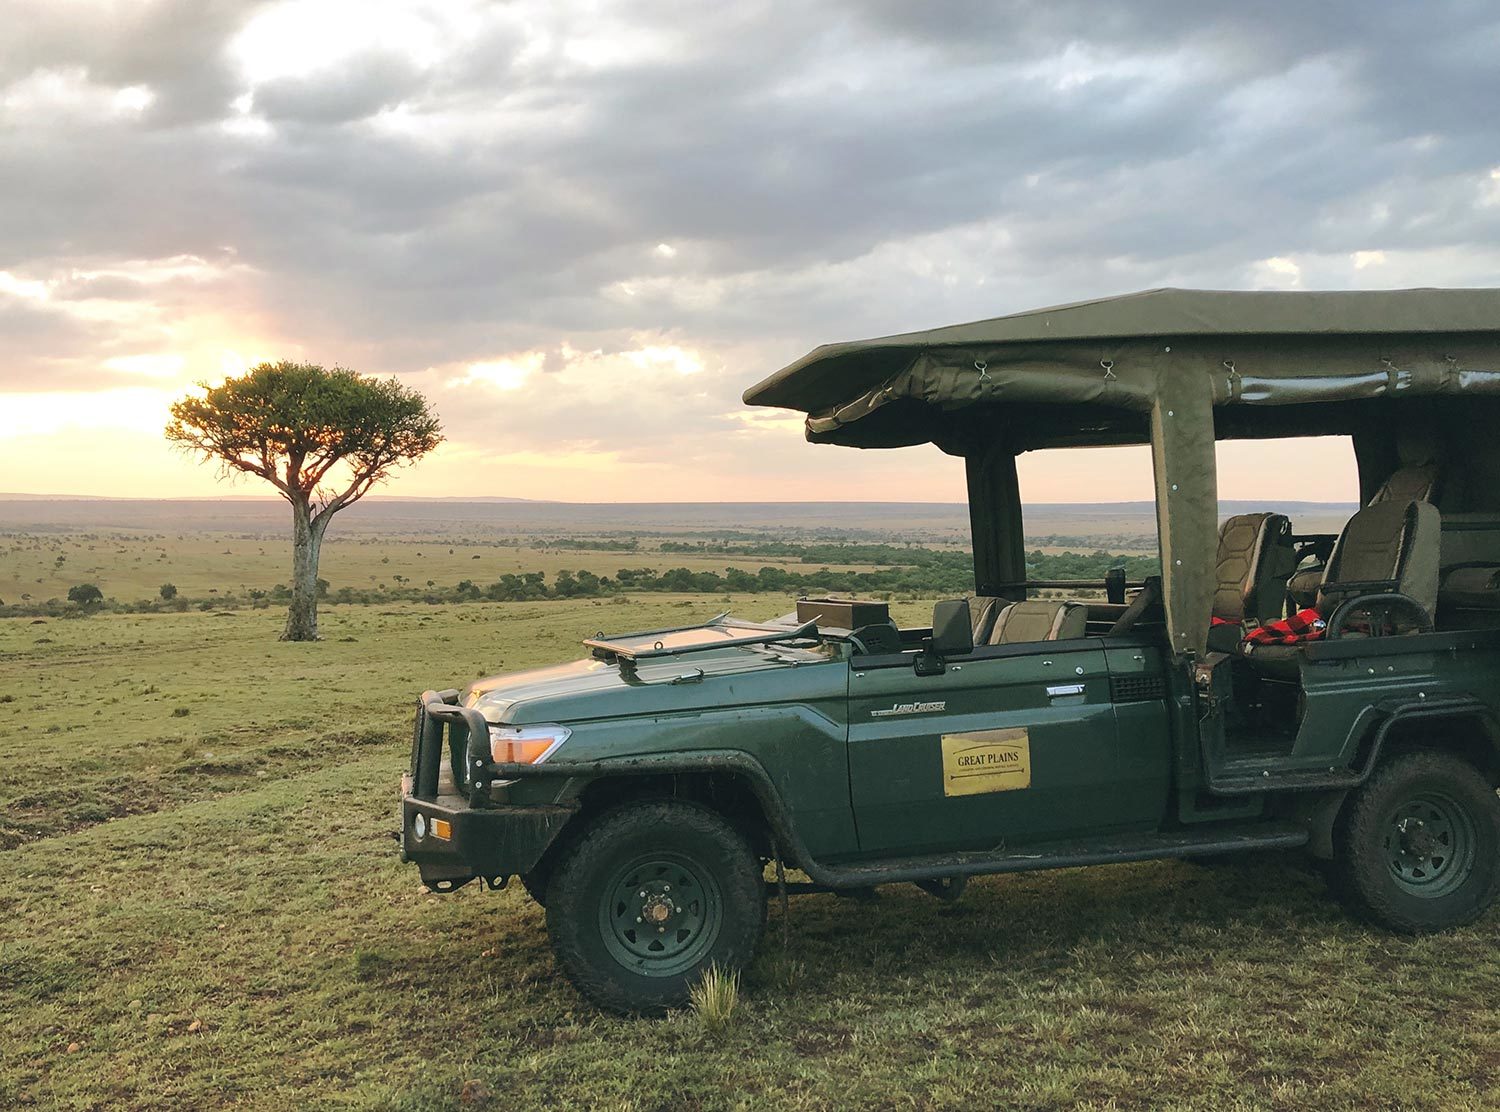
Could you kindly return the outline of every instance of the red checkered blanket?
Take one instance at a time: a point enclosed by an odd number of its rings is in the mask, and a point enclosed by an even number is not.
[[[1248,632],[1244,639],[1245,643],[1256,645],[1277,644],[1284,645],[1321,640],[1327,624],[1316,609],[1307,608],[1288,618],[1266,623]]]

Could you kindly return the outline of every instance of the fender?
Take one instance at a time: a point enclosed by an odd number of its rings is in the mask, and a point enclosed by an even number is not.
[[[1460,695],[1375,704],[1386,715],[1371,735],[1366,758],[1358,770],[1359,778],[1354,787],[1368,779],[1378,764],[1385,745],[1394,729],[1416,721],[1474,719],[1482,726],[1492,753],[1500,756],[1500,720],[1490,705],[1473,696]],[[1352,730],[1350,741],[1360,742]]]
[[[538,765],[492,764],[490,768],[497,779],[570,778],[591,781],[605,778],[700,773],[729,773],[745,777],[767,820],[776,842],[785,850],[788,863],[802,869],[818,883],[830,883],[823,876],[831,876],[814,860],[797,832],[789,811],[769,775],[759,761],[747,753],[735,750],[711,750],[691,753],[663,753],[585,761],[546,763]]]
[[[1366,728],[1370,714],[1361,714],[1351,729],[1345,748],[1355,747],[1355,753],[1368,737],[1368,751],[1362,764],[1344,775],[1347,782],[1307,800],[1306,806],[1299,807],[1309,826],[1308,852],[1315,857],[1326,861],[1334,858],[1333,832],[1350,792],[1367,781],[1379,764],[1389,737],[1396,728],[1413,722],[1467,719],[1477,720],[1485,732],[1491,753],[1500,756],[1500,721],[1489,705],[1469,695],[1435,699],[1423,699],[1377,704],[1368,712],[1384,714],[1383,718],[1372,732]]]

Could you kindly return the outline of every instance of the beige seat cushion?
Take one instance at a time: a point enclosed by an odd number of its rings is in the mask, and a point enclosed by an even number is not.
[[[1353,594],[1329,590],[1339,584],[1375,581],[1395,581],[1395,590],[1416,600],[1431,614],[1437,603],[1441,517],[1436,507],[1425,501],[1380,501],[1357,512],[1347,523],[1332,552],[1318,596],[1317,609],[1326,616]]]
[[[1433,501],[1437,491],[1440,474],[1439,466],[1435,463],[1402,466],[1388,478],[1371,500],[1371,505],[1387,501],[1403,502],[1408,501]]]
[[[994,645],[1079,638],[1085,636],[1088,610],[1084,604],[1063,600],[1029,600],[1006,604],[996,616],[993,626],[985,643]]]
[[[972,644],[977,645],[986,644],[993,629],[996,617],[1002,608],[1009,603],[1007,599],[991,596],[974,596],[969,599],[969,604],[972,629]]]
[[[1280,617],[1284,607],[1285,582],[1293,569],[1294,557],[1290,541],[1290,523],[1285,515],[1274,513],[1251,513],[1228,517],[1220,528],[1216,566],[1216,586],[1212,609],[1213,616],[1230,623],[1261,622]]]
[[[1442,441],[1431,430],[1422,428],[1404,428],[1396,435],[1398,466],[1370,500],[1371,505],[1387,501],[1401,502],[1420,501],[1436,502],[1442,477],[1442,469],[1439,461],[1442,457]]]
[[[1286,591],[1296,609],[1305,609],[1315,607],[1325,571],[1325,567],[1319,563],[1298,570],[1287,580]]]
[[[1492,564],[1450,567],[1442,576],[1438,597],[1440,606],[1491,610],[1500,608],[1500,566]]]

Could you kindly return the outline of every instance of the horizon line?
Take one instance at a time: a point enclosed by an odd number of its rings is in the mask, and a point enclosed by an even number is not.
[[[496,496],[433,495],[370,495],[360,501],[399,502],[459,502],[522,506],[743,505],[907,505],[968,507],[968,501],[943,501],[891,499],[757,499],[624,501],[616,500],[595,502]],[[165,495],[143,496],[78,494],[38,494],[26,492],[0,492],[0,502],[208,502],[285,503],[280,495]],[[1287,505],[1345,506],[1359,504],[1353,501],[1264,498],[1218,498],[1218,502],[1247,502]],[[1135,499],[1076,501],[1036,501],[1027,504],[1064,506],[1155,505],[1155,499]]]

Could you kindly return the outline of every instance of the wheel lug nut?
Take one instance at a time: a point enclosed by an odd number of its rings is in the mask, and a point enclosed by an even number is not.
[[[637,916],[636,921],[638,924],[643,922],[643,920],[641,916]]]
[[[658,933],[663,933],[665,932],[665,928],[664,926],[662,927],[658,927]]]
[[[644,899],[647,894],[645,890],[640,890],[638,893],[638,897]]]
[[[663,885],[663,892],[670,892],[670,885]]]

